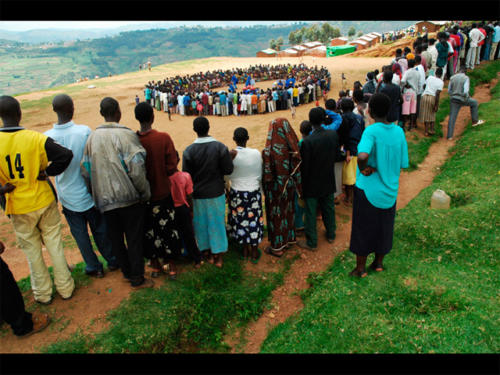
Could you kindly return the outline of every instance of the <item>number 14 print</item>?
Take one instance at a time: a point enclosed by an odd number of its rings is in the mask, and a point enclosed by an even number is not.
[[[25,177],[24,172],[23,174],[24,168],[22,165],[21,158],[21,154],[17,153],[15,157],[14,163],[15,169],[18,173],[19,178],[21,179]],[[5,158],[7,162],[9,171],[10,178],[14,180],[15,176],[13,172],[10,155],[7,155]]]

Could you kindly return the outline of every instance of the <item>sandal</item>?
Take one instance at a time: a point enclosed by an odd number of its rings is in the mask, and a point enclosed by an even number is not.
[[[259,261],[262,255],[262,251],[259,249],[257,249],[258,255],[259,256],[255,259],[252,258],[250,259],[253,264],[257,264]]]
[[[277,253],[273,251],[271,247],[267,247],[265,250],[265,252],[269,255],[279,258],[280,258],[284,255],[284,251],[281,255],[275,254]]]
[[[355,269],[349,273],[349,275],[354,277],[363,278],[367,276],[368,275],[366,271],[362,272],[361,272],[356,269]]]
[[[381,272],[385,270],[385,267],[384,269],[383,265],[376,264],[374,261],[369,267],[370,269],[375,271],[377,272]]]

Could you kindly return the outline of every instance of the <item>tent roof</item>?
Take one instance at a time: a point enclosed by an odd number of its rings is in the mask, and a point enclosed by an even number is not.
[[[318,41],[316,41],[312,42],[305,43],[302,45],[309,48],[313,48],[323,44]]]
[[[273,49],[266,49],[264,50],[259,51],[265,53],[267,54],[270,54],[277,53],[277,51]]]

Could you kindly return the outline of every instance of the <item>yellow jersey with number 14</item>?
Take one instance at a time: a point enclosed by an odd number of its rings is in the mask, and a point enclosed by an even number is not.
[[[48,158],[45,149],[45,144],[48,137],[40,133],[33,131],[24,129],[15,131],[10,131],[2,129],[0,132],[0,183],[3,185],[10,183],[16,187],[11,193],[6,194],[6,214],[23,214],[35,211],[49,205],[55,198],[48,181],[40,181],[37,179],[40,171],[45,170],[48,165]]]

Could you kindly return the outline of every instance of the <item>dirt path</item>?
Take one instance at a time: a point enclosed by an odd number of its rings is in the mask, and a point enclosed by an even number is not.
[[[336,207],[337,223],[340,217],[348,216],[348,222],[338,226],[335,244],[328,244],[324,238],[319,240],[317,252],[313,253],[295,249],[292,254],[300,252],[302,256],[294,262],[286,277],[282,286],[273,291],[271,304],[273,307],[270,311],[266,311],[258,320],[250,324],[243,335],[246,343],[242,352],[247,353],[258,353],[262,344],[273,327],[283,322],[289,317],[303,308],[303,303],[297,292],[308,288],[307,277],[309,273],[324,271],[332,262],[337,254],[343,251],[349,246],[352,212],[342,205]],[[455,140],[451,141],[442,138],[430,147],[429,153],[423,163],[419,165],[419,169],[413,172],[402,172],[397,204],[397,209],[403,208],[424,188],[430,185],[439,168],[449,156],[449,149],[455,144]],[[461,135],[470,120],[470,111],[467,106],[460,111],[455,128],[455,138]],[[490,84],[476,87],[474,98],[481,104],[491,99],[490,90]],[[234,343],[238,341],[240,332],[234,337],[229,337],[227,342],[232,344],[233,352],[236,352]],[[448,116],[442,124],[444,134],[446,135]],[[319,234],[326,232],[319,222],[318,230]],[[423,125],[419,126],[419,133]],[[491,85],[496,84],[496,79]]]
[[[105,278],[91,281],[89,285],[78,289],[71,300],[63,301],[57,296],[51,306],[43,307],[28,301],[27,309],[48,312],[54,321],[45,332],[23,339],[15,338],[6,324],[0,331],[0,353],[37,353],[41,347],[60,340],[69,338],[79,330],[87,336],[102,331],[106,326],[105,316],[107,312],[118,307],[122,300],[128,297],[131,289],[123,280],[119,272],[105,274]],[[243,352],[258,352],[261,344],[267,335],[268,328],[280,323],[303,307],[301,298],[293,293],[307,288],[307,275],[311,272],[319,272],[329,265],[335,256],[348,246],[350,230],[350,209],[341,205],[336,208],[337,226],[337,242],[329,245],[324,238],[324,229],[318,228],[319,244],[317,253],[302,252],[293,248],[288,255],[300,254],[300,258],[294,263],[285,280],[284,284],[273,292],[273,308],[247,329],[249,340]],[[212,120],[211,134],[231,147],[232,130],[239,126],[246,126],[252,136],[248,146],[263,149],[268,124],[276,115],[289,117],[289,112],[284,112],[239,118],[229,117]],[[30,275],[25,255],[16,245],[15,237],[9,219],[0,215],[0,239],[8,246],[3,256],[17,280]],[[174,116],[174,122],[169,122],[165,114],[161,113],[155,123],[156,127],[171,134],[179,151],[183,150],[194,138],[190,131],[193,117]],[[317,64],[326,64],[332,73],[341,71],[354,72],[350,81],[361,80],[365,72],[385,64],[387,59],[345,59],[334,60],[316,60]],[[75,122],[88,124],[93,128],[101,122],[96,114],[100,97],[95,90],[92,95],[75,96],[75,105],[78,117]],[[155,72],[141,77],[136,86],[112,86],[102,91],[119,99],[131,98],[129,104],[123,103],[125,123],[134,128],[138,128],[132,119],[133,97],[140,88],[140,82],[149,80],[151,75],[161,74]],[[416,188],[416,178],[411,177],[412,183],[401,189],[399,201],[405,205],[424,187],[428,185],[435,173],[434,167],[440,164],[440,159],[430,165],[419,179],[428,178],[421,188]],[[78,263],[83,260],[75,245],[65,221],[62,216],[66,255],[69,263]],[[37,110],[37,123],[21,125],[44,131],[50,127],[53,116],[50,109]],[[277,270],[279,260],[265,255],[258,265],[248,265],[248,270],[268,271]],[[297,132],[301,121],[306,119],[312,104],[297,107],[296,119],[291,121]],[[460,123],[471,113],[463,109],[457,121],[457,134],[461,133]],[[481,102],[485,101],[490,90],[477,87],[475,97],[483,95]],[[222,67],[232,67],[240,64],[227,58]],[[347,61],[360,63],[350,70],[343,69]],[[249,64],[262,63],[262,59],[240,59]],[[51,264],[48,254],[44,249],[43,254],[47,264]],[[227,339],[236,346],[238,337]],[[450,143],[444,146],[444,161]],[[33,302],[30,291],[26,299]],[[197,64],[193,71],[199,71],[201,66]],[[410,175],[402,177],[402,185]],[[410,174],[416,177],[420,170]],[[159,279],[157,284],[163,283],[163,279]],[[210,66],[209,62],[201,67]],[[278,61],[285,64],[290,61]]]

